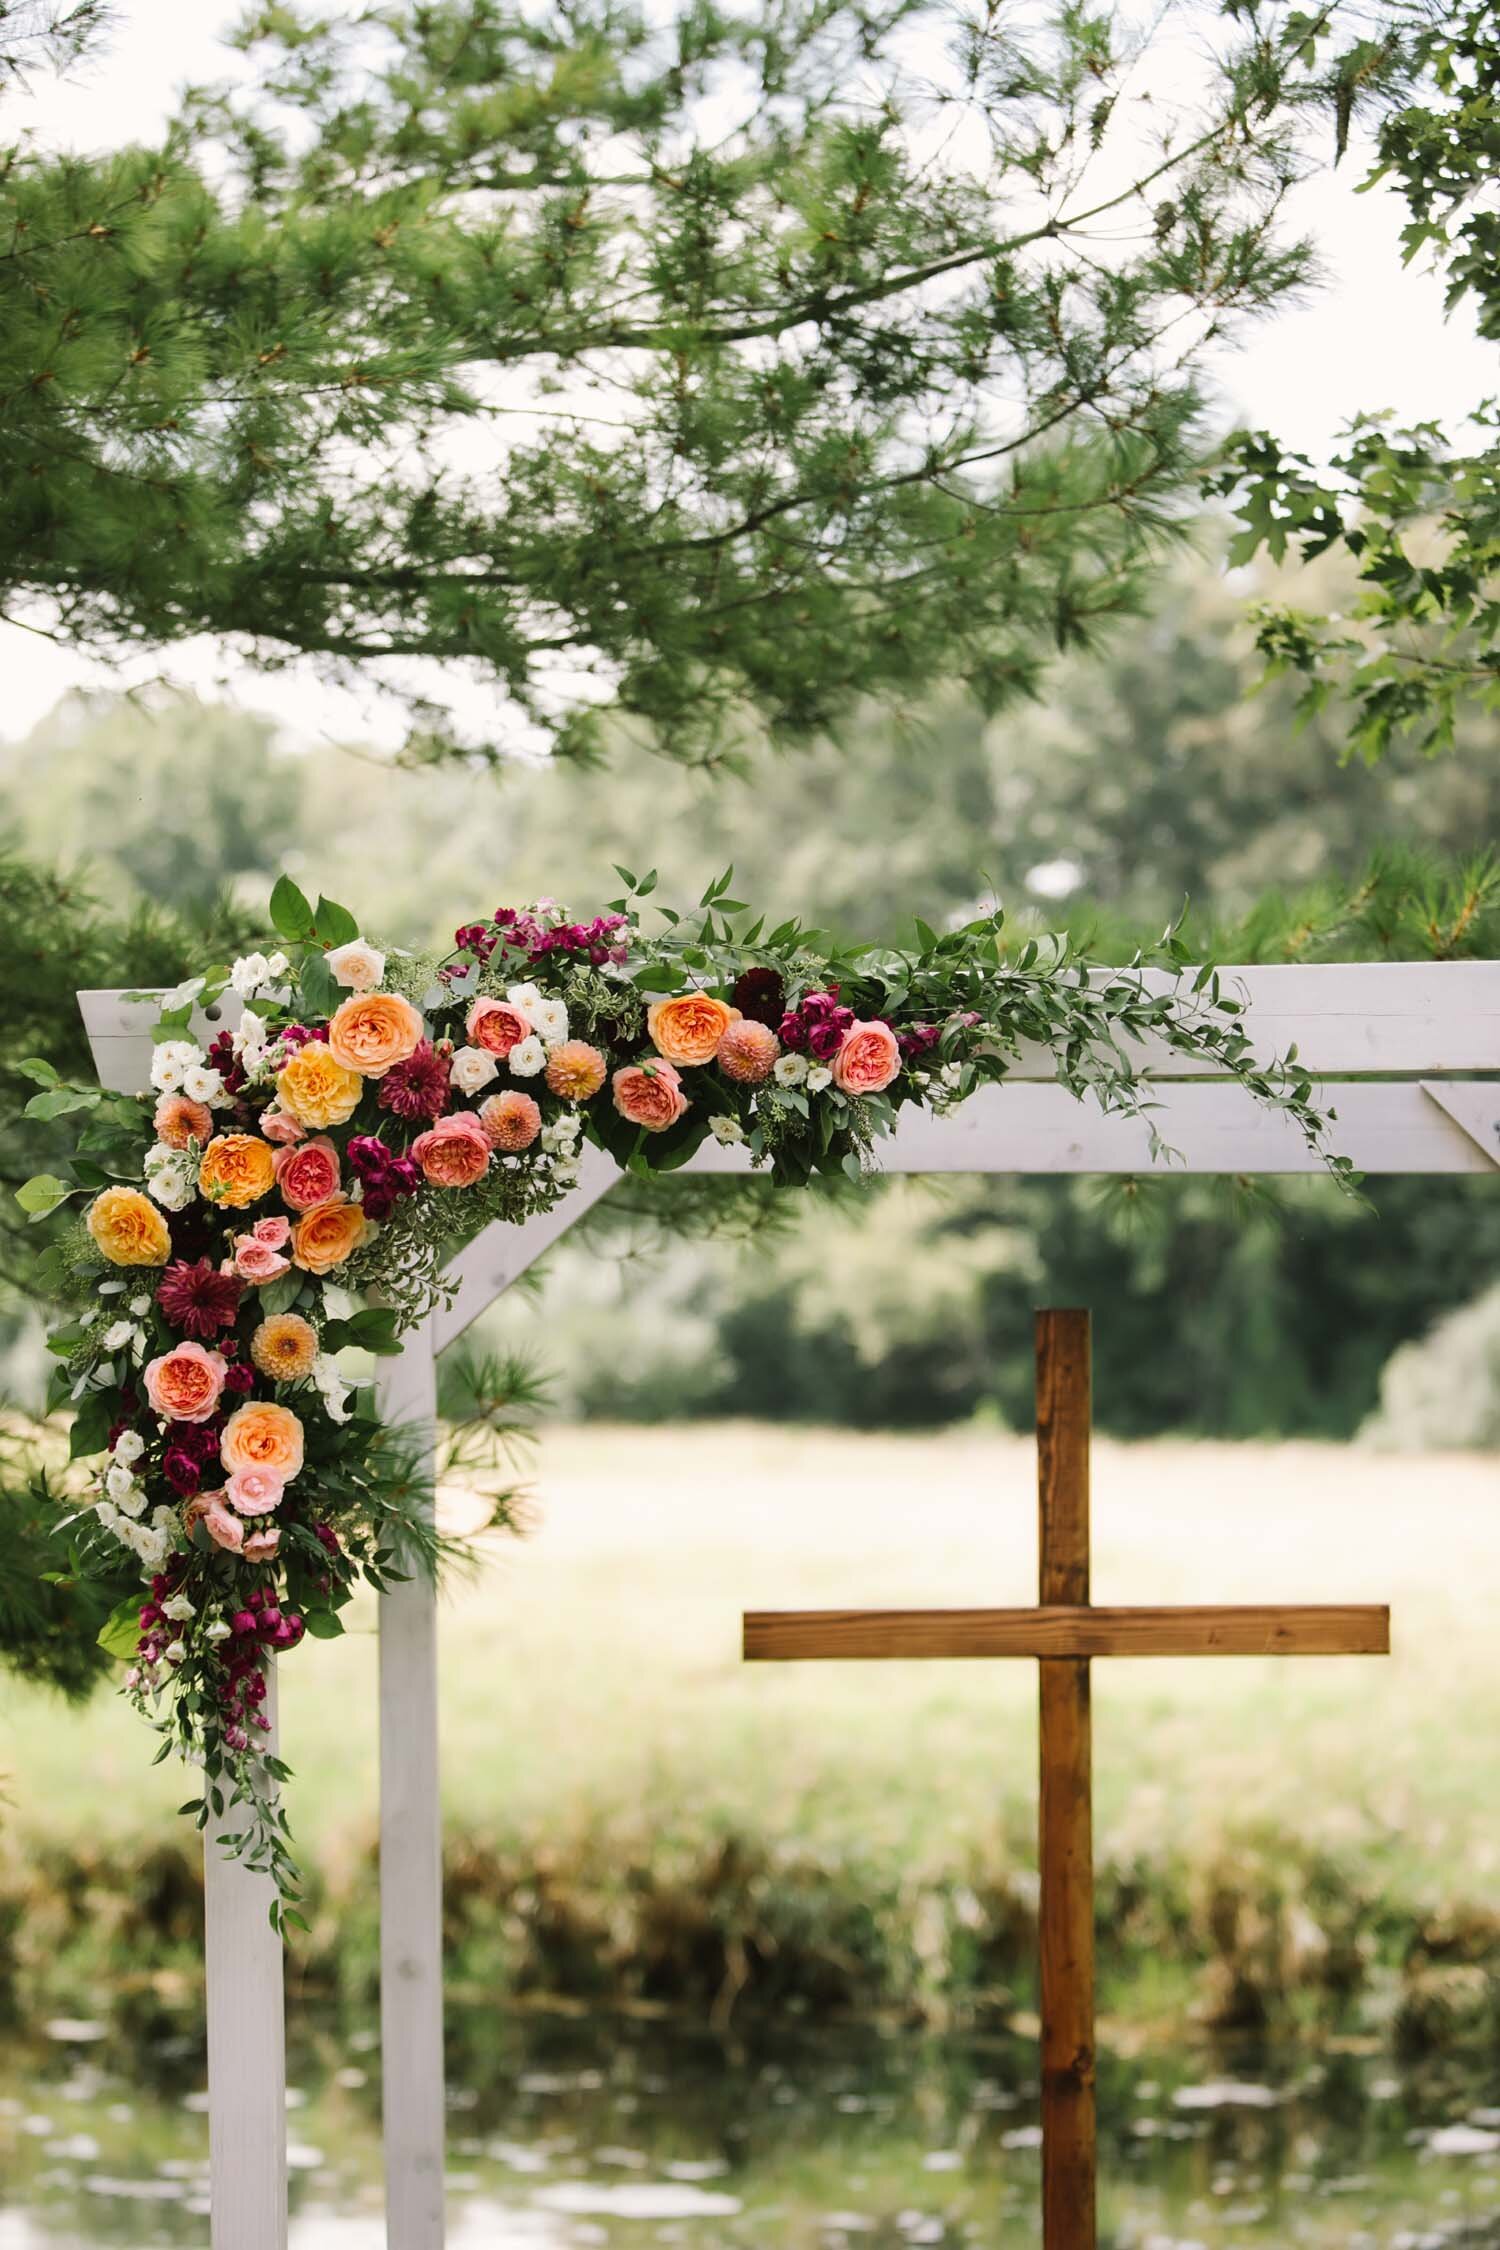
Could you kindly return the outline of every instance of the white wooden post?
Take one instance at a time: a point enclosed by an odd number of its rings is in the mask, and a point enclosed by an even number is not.
[[[210,1819],[204,1845],[207,2032],[212,2250],[284,2250],[287,2242],[286,2075],[282,1943],[268,1920],[275,1893],[273,1880],[225,1857],[217,1838],[246,1826],[245,1808],[226,1805],[223,1817]],[[276,1749],[276,1665],[268,1656],[266,1713],[272,1732],[261,1739],[270,1752]]]
[[[384,1596],[379,1608],[381,2014],[387,2237],[391,2250],[440,2250],[444,2234],[444,2081],[441,1920],[442,1846],[438,1753],[436,1593],[431,1584],[416,1575]],[[378,1394],[383,1419],[426,1426],[429,1445],[436,1414],[435,1345],[430,1321],[408,1334],[400,1354],[382,1363]]]

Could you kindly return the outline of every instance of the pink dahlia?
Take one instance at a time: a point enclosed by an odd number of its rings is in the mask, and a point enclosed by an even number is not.
[[[406,1060],[394,1064],[379,1082],[378,1105],[405,1119],[425,1118],[434,1120],[446,1111],[451,1096],[447,1063],[435,1051],[431,1041],[422,1040]]]
[[[243,1284],[235,1275],[220,1273],[206,1257],[191,1263],[178,1259],[168,1266],[155,1295],[166,1321],[185,1334],[203,1339],[211,1338],[219,1329],[233,1326],[243,1293]]]

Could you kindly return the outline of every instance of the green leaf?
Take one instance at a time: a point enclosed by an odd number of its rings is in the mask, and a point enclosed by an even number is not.
[[[137,1654],[141,1633],[139,1619],[142,1597],[128,1597],[114,1609],[97,1635],[97,1644],[112,1656],[125,1661],[133,1661]]]
[[[32,1096],[26,1104],[23,1113],[26,1117],[41,1120],[49,1120],[74,1111],[95,1108],[101,1098],[97,1090],[63,1087],[59,1086]]]
[[[293,941],[307,940],[314,934],[315,920],[313,910],[305,896],[291,878],[282,874],[272,889],[269,908],[272,924],[279,934]]]
[[[303,1613],[306,1632],[314,1638],[329,1640],[343,1636],[345,1628],[339,1616],[330,1610],[320,1609]]]
[[[339,1004],[343,993],[322,954],[310,954],[304,962],[298,978],[304,1012],[316,1016],[330,1016]]]
[[[315,912],[316,935],[320,943],[326,948],[338,947],[351,942],[359,936],[359,924],[348,909],[319,895]]]
[[[54,1087],[60,1084],[59,1074],[51,1063],[42,1058],[31,1057],[20,1061],[14,1066],[19,1074],[44,1087]]]
[[[113,1416],[109,1397],[103,1392],[88,1392],[81,1400],[70,1432],[69,1443],[69,1459],[85,1458],[102,1451],[106,1445]]]
[[[15,1201],[33,1220],[46,1216],[67,1199],[71,1191],[67,1183],[52,1174],[41,1174],[29,1179],[15,1191]]]

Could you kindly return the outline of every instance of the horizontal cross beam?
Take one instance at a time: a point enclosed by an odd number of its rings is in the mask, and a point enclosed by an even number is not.
[[[969,1658],[1084,1658],[1118,1656],[1380,1655],[1389,1653],[1389,1608],[1384,1605],[1319,1605],[1209,1606],[1043,1606],[1011,1609],[867,1610],[749,1613],[744,1616],[743,1653],[746,1660]]]

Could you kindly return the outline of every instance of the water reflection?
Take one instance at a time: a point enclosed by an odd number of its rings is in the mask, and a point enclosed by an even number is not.
[[[737,2048],[652,2024],[509,2016],[478,2007],[453,2011],[450,2152],[451,2241],[463,2250],[878,2250],[956,2250],[1037,2240],[1038,2134],[1033,2050],[1013,2041],[940,2042],[897,2031],[818,2033],[791,2026],[773,2040]],[[1456,2066],[1403,2077],[1375,2058],[1305,2055],[1203,2068],[1196,2057],[1103,2071],[1104,2239],[1118,2250],[1500,2250],[1500,2084]],[[191,2058],[170,2048],[122,2057],[92,2024],[72,2022],[0,2067],[0,2250],[175,2250],[207,2239],[206,2117]],[[294,2250],[382,2250],[378,2060],[368,2027],[340,2037],[313,2024],[297,2040],[290,2123]]]

